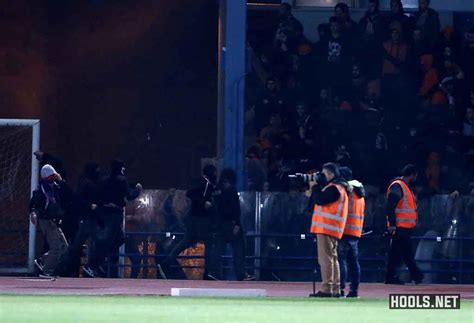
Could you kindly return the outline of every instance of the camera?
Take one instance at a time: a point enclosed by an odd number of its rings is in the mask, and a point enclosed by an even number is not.
[[[292,178],[301,180],[306,183],[313,182],[321,183],[324,182],[324,177],[325,175],[321,172],[317,172],[315,173],[309,174],[297,173],[292,175],[288,175],[289,178]]]

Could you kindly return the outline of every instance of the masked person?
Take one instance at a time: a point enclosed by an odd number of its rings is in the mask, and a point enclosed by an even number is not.
[[[397,267],[402,259],[408,267],[411,277],[417,284],[422,282],[423,275],[417,266],[414,257],[413,249],[411,243],[411,234],[417,223],[417,209],[415,196],[410,186],[414,184],[418,174],[415,165],[406,165],[402,171],[402,176],[393,180],[388,187],[387,196],[387,206],[386,208],[388,231],[391,237],[386,276],[385,281],[386,284],[404,284],[395,275]]]
[[[256,278],[246,273],[245,268],[245,241],[243,229],[240,219],[241,215],[240,201],[236,186],[236,174],[233,169],[227,168],[222,171],[217,187],[217,190],[214,196],[217,204],[218,224],[217,222],[218,231],[216,235],[216,247],[217,275],[221,276],[221,256],[224,250],[226,244],[230,244],[232,248],[232,254],[235,274],[238,281],[246,280],[245,281],[253,280]]]
[[[66,195],[69,190],[66,184],[61,177],[51,165],[47,164],[41,168],[41,178],[39,188],[34,191],[30,203],[30,220],[34,225],[38,224],[49,246],[49,250],[33,262],[41,272],[40,277],[45,278],[52,278],[62,255],[66,251],[67,245],[67,241],[59,225],[64,213],[61,203],[61,199]]]
[[[211,273],[216,264],[212,251],[213,247],[213,229],[216,225],[216,210],[213,195],[216,188],[215,185],[217,178],[217,169],[212,165],[206,165],[203,169],[202,174],[194,187],[186,192],[186,196],[191,202],[191,209],[185,223],[186,229],[182,239],[172,250],[161,263],[157,265],[158,272],[163,279],[167,279],[171,277],[171,266],[175,264],[177,256],[183,251],[200,241],[203,241],[205,245],[205,270],[204,279],[209,279],[216,280],[218,275]]]
[[[100,175],[99,170],[99,165],[94,162],[88,162],[85,166],[77,187],[75,202],[75,211],[79,220],[79,224],[77,233],[72,242],[63,256],[57,270],[60,276],[69,275],[72,277],[77,277],[79,273],[80,259],[82,252],[82,248],[87,239],[92,240],[97,230],[98,224],[97,207],[99,198],[98,193],[98,188]]]
[[[123,222],[124,210],[127,201],[131,201],[137,198],[142,190],[142,186],[138,183],[131,189],[129,185],[125,173],[125,163],[119,160],[112,161],[110,175],[99,182],[98,189],[98,204],[97,212],[99,220],[103,224],[103,229],[98,232],[95,240],[95,252],[90,257],[87,265],[83,268],[86,275],[90,277],[94,277],[100,274],[101,270],[100,267],[107,256],[112,269],[110,276],[115,277],[118,263],[118,249],[124,243],[123,230],[122,226]]]
[[[315,203],[313,217],[312,215],[311,233],[315,233],[317,237],[317,257],[321,270],[322,286],[322,290],[315,294],[316,297],[340,297],[341,292],[340,287],[340,272],[337,251],[338,242],[342,237],[348,214],[348,206],[349,200],[344,181],[340,181],[340,176],[338,166],[333,163],[326,163],[322,168],[322,172],[316,177],[316,184],[313,188],[312,199]]]

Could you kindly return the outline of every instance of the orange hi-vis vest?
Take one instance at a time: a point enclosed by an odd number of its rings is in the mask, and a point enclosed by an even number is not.
[[[312,219],[311,232],[318,234],[324,234],[332,236],[340,240],[344,231],[344,227],[346,223],[348,212],[348,196],[344,187],[339,184],[331,183],[322,189],[324,190],[331,186],[335,186],[340,194],[339,199],[336,201],[326,205],[321,206],[319,205],[315,205]]]
[[[415,227],[417,223],[417,209],[415,196],[411,190],[408,186],[404,181],[400,179],[395,179],[390,185],[388,189],[387,198],[391,188],[394,184],[398,184],[402,189],[402,197],[396,206],[395,212],[396,220],[396,227],[402,228],[406,228],[410,229]]]
[[[365,204],[365,199],[362,197],[360,197],[354,192],[349,195],[349,208],[348,215],[346,223],[343,234],[360,238],[362,234],[364,218]]]

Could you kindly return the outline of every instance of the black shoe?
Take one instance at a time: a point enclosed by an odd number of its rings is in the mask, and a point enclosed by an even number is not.
[[[346,298],[359,298],[358,293],[357,291],[352,291],[352,290],[347,294]]]
[[[320,291],[319,291],[315,294],[311,294],[310,297],[323,298],[329,298],[333,297],[333,294]]]
[[[399,279],[397,278],[392,278],[390,279],[386,279],[384,283],[386,284],[399,285],[404,285],[405,283]]]
[[[417,284],[421,284],[424,278],[424,274],[423,273],[419,273],[419,275],[418,275],[413,279],[415,283],[415,284],[419,285]]]
[[[340,294],[341,299],[342,298],[346,297],[345,296],[345,292],[342,288]]]
[[[158,273],[161,277],[163,279],[167,279],[167,275],[166,275],[164,267],[166,266],[159,264],[157,266]]]

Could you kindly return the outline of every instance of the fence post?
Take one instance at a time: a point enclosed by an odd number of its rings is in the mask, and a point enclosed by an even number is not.
[[[255,215],[255,220],[254,253],[254,275],[258,281],[260,279],[261,251],[261,208],[262,210],[261,201],[261,192],[256,192]]]

